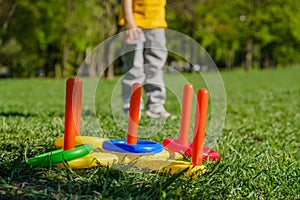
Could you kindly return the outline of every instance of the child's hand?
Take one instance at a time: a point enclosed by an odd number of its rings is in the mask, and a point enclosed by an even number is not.
[[[139,42],[143,42],[145,41],[145,37],[143,32],[142,29],[135,27],[127,29],[127,28],[126,26],[126,30],[125,34],[126,34],[125,38],[125,42],[131,44],[133,44]]]

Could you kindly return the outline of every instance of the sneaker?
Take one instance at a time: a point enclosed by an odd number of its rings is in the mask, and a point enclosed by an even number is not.
[[[165,110],[164,106],[162,105],[151,105],[153,106],[149,106],[146,112],[147,115],[151,118],[157,119],[160,118],[167,118],[171,116],[171,114]]]

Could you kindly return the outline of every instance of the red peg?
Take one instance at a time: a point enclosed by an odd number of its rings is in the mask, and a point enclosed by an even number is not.
[[[190,120],[192,104],[193,92],[193,85],[188,83],[186,85],[185,83],[184,89],[182,105],[182,112],[180,126],[180,131],[178,140],[179,144],[180,144],[187,147],[188,145],[188,140],[190,125]]]
[[[141,98],[142,86],[138,83],[134,83],[132,86],[130,100],[130,105],[128,119],[128,125],[127,140],[127,144],[137,144],[138,125],[139,121],[140,105]]]
[[[194,136],[192,148],[192,164],[197,166],[202,165],[202,155],[204,143],[205,134],[206,122],[206,117],[208,105],[208,90],[204,88],[201,88],[198,92],[197,97],[197,101],[196,114],[194,126]]]

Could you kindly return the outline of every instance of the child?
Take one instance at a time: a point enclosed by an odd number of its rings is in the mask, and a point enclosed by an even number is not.
[[[165,10],[166,0],[122,0],[122,8],[120,16],[119,25],[125,26],[125,42],[124,47],[128,49],[135,49],[122,56],[122,58],[124,65],[125,74],[122,80],[122,96],[124,103],[123,109],[126,113],[129,109],[129,103],[131,87],[134,82],[144,83],[144,88],[147,98],[147,103],[146,114],[152,118],[168,118],[171,114],[165,110],[164,106],[166,99],[166,91],[163,78],[163,69],[168,53],[166,46],[165,28],[168,26],[165,20]],[[143,109],[143,104],[141,101],[141,109]]]

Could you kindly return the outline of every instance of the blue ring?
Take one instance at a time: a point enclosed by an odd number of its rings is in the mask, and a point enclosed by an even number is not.
[[[137,144],[128,144],[126,143],[126,139],[113,139],[111,140],[107,140],[103,142],[102,148],[108,151],[114,152],[127,153],[157,153],[162,151],[163,149],[163,145],[160,143],[151,141],[141,140],[137,140]]]

